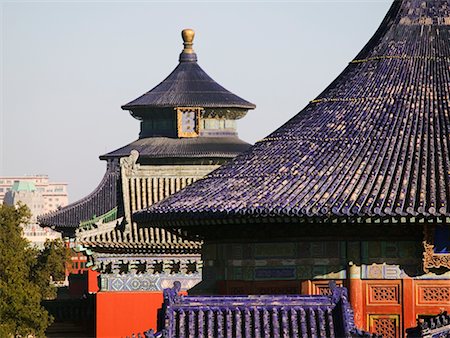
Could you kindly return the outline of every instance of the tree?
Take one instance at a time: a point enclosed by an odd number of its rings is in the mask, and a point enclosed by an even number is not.
[[[54,287],[50,285],[50,279],[59,280],[64,274],[68,254],[68,250],[61,241],[53,242],[47,242],[44,250],[40,252],[30,246],[28,241],[22,237],[22,229],[20,225],[29,222],[30,212],[26,206],[20,204],[16,207],[0,205],[0,337],[26,336],[31,335],[44,338],[46,329],[50,324],[52,319],[47,312],[41,305],[41,299],[54,297],[55,293]]]
[[[32,279],[40,288],[43,299],[54,299],[56,296],[56,287],[50,282],[55,281],[63,281],[65,278],[66,265],[70,262],[70,251],[64,244],[62,240],[52,240],[54,241],[47,240],[44,246],[44,250],[40,252],[37,257],[37,262],[32,271]]]
[[[0,325],[1,336],[5,337],[13,335],[19,335],[26,336],[30,334],[38,336],[43,336],[45,330],[50,322],[49,314],[42,308],[40,304],[42,296],[39,287],[30,280],[31,270],[36,262],[36,252],[31,248],[26,240],[22,238],[20,225],[28,222],[30,215],[29,209],[25,205],[20,205],[16,208],[11,206],[1,205],[0,210]]]

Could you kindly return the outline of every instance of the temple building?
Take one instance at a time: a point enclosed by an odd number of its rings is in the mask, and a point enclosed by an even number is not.
[[[99,157],[108,164],[105,176],[94,192],[77,202],[40,218],[40,224],[54,228],[71,238],[73,243],[89,259],[86,265],[100,273],[100,291],[97,295],[97,316],[105,319],[101,322],[97,321],[97,336],[125,335],[148,326],[156,320],[156,311],[162,300],[162,289],[172,286],[174,280],[181,281],[182,290],[187,290],[200,282],[202,266],[200,256],[201,242],[184,238],[163,229],[153,227],[141,229],[131,220],[132,213],[154,204],[199,179],[249,148],[249,144],[238,138],[236,121],[245,116],[248,110],[254,109],[255,105],[226,90],[207,75],[197,62],[197,56],[193,49],[194,30],[188,29],[182,31],[184,48],[179,57],[179,64],[167,78],[148,92],[122,107],[140,122],[139,138],[131,143]],[[155,302],[155,318],[139,310],[139,304],[147,308]],[[96,279],[92,284],[94,292],[97,285]]]
[[[350,302],[354,310],[356,327],[388,337],[401,337],[420,320],[450,309],[450,12],[450,0],[396,0],[373,37],[331,85],[289,121],[242,154],[194,184],[143,211],[135,213],[133,218],[142,227],[158,227],[191,239],[202,241],[203,279],[190,293],[224,295],[296,294],[325,295],[330,293],[329,280],[348,288]],[[204,308],[208,307],[208,298],[204,298]],[[283,322],[280,316],[274,323]]]

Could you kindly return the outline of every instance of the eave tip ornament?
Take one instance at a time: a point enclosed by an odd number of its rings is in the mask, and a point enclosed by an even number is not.
[[[182,36],[184,48],[181,54],[180,55],[180,62],[185,61],[193,61],[193,62],[197,61],[197,57],[193,49],[193,42],[195,35],[195,31],[192,29],[187,28],[189,29],[183,29],[181,34]]]

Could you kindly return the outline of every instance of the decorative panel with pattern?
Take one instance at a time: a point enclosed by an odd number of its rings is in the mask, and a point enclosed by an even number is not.
[[[380,335],[384,338],[396,338],[400,337],[399,316],[397,315],[370,315],[369,318],[370,332]]]
[[[429,305],[433,304],[437,305],[441,304],[450,303],[450,286],[426,286],[418,285],[418,304],[425,304]]]
[[[399,293],[400,295],[399,289],[399,285],[387,285],[381,284],[383,285],[370,285],[368,290],[369,294],[368,296],[369,304],[377,303],[390,304],[399,304],[400,300]]]
[[[332,294],[331,290],[329,286],[329,280],[323,280],[319,281],[312,281],[311,284],[312,287],[311,294],[318,295],[326,295],[328,296]],[[340,287],[345,285],[343,285],[343,280],[336,280],[336,285]]]

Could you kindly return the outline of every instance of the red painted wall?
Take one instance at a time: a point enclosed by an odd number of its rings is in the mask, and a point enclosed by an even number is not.
[[[162,292],[98,292],[96,302],[96,338],[124,338],[133,334],[142,333],[151,328],[156,331],[157,321],[157,312],[161,307],[163,300]]]
[[[86,272],[87,274],[87,289],[88,293],[96,293],[99,291],[99,287],[98,276],[101,274],[98,272],[90,269]]]

